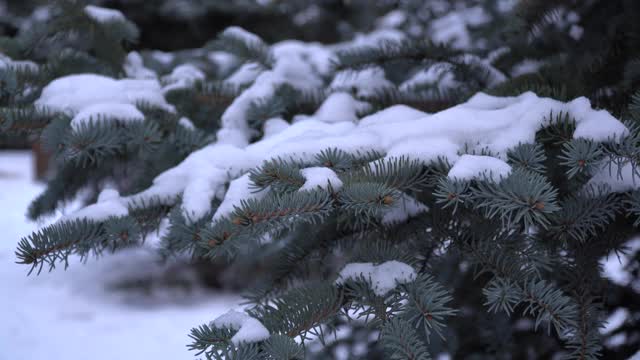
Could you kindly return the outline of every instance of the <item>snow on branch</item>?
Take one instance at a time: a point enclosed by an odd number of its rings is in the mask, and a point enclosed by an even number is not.
[[[118,10],[101,7],[96,6],[92,5],[89,5],[84,8],[86,14],[92,19],[100,23],[119,21],[125,22],[126,20],[125,16]]]
[[[411,266],[399,261],[388,261],[378,265],[373,265],[373,263],[351,263],[346,265],[341,271],[338,279],[336,283],[341,284],[348,280],[357,280],[362,277],[369,282],[375,294],[379,296],[383,296],[393,289],[399,284],[404,284],[413,281],[416,277],[416,272]]]
[[[183,196],[182,208],[185,214],[196,220],[208,212],[212,200],[216,197],[223,201],[215,218],[229,214],[235,205],[243,199],[252,198],[250,186],[234,186],[233,196],[225,197],[224,192],[225,184],[259,166],[266,160],[280,158],[305,163],[313,163],[315,155],[329,148],[339,149],[349,154],[355,154],[372,151],[415,159],[425,162],[445,158],[453,165],[450,176],[465,179],[476,177],[484,173],[499,177],[509,175],[510,167],[506,163],[507,151],[523,143],[534,143],[536,132],[548,125],[546,114],[567,112],[573,115],[578,123],[573,137],[602,141],[614,139],[628,133],[628,129],[619,121],[605,111],[592,110],[588,99],[580,98],[567,103],[539,97],[529,92],[516,97],[495,97],[479,93],[465,103],[431,115],[402,106],[395,106],[366,117],[354,124],[347,116],[346,121],[326,122],[312,116],[301,119],[278,133],[251,144],[211,144],[191,154],[182,163],[158,176],[151,187],[141,193],[122,198],[125,203],[159,197],[168,199]],[[471,157],[458,155],[469,150],[469,144],[475,144],[471,150],[487,150],[496,156]],[[323,178],[329,179],[328,174],[323,174]]]
[[[215,319],[211,324],[212,327],[227,327],[237,331],[230,340],[236,347],[242,343],[260,342],[269,338],[270,334],[267,328],[258,320],[246,314],[247,313],[231,310]]]
[[[124,79],[118,80],[105,76],[93,74],[79,74],[62,77],[53,81],[43,89],[40,97],[34,104],[58,111],[69,112],[75,114],[93,105],[106,104],[127,104],[134,105],[139,102],[144,102],[169,111],[175,111],[172,105],[168,104],[164,98],[160,84],[157,80]],[[101,111],[102,115],[110,115]]]

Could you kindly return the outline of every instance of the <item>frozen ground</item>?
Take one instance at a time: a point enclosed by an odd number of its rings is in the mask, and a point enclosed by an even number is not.
[[[4,152],[0,153],[0,323],[0,360],[20,360],[47,359],[51,360],[102,359],[191,359],[194,355],[186,349],[190,328],[212,320],[229,309],[238,307],[239,297],[233,294],[211,293],[197,287],[188,289],[154,287],[149,292],[113,290],[114,284],[129,280],[131,276],[145,278],[168,268],[157,263],[151,248],[134,249],[103,257],[99,260],[90,259],[87,266],[74,261],[66,271],[60,268],[48,273],[27,276],[28,266],[15,264],[14,251],[18,240],[43,224],[30,223],[23,216],[29,203],[43,189],[43,185],[32,182],[32,165],[30,152]]]

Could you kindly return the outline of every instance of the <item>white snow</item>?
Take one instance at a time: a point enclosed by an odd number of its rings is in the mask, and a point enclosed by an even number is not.
[[[388,28],[381,28],[365,34],[361,33],[356,34],[353,40],[342,44],[339,44],[334,48],[339,49],[344,47],[359,46],[377,46],[385,42],[396,42],[401,41],[406,39],[406,35],[401,31],[396,29]]]
[[[243,343],[257,342],[268,339],[270,335],[269,331],[266,328],[260,321],[243,312],[239,312],[234,310],[231,310],[212,321],[211,325],[219,328],[221,327],[225,327],[237,330],[236,334],[231,339],[232,343],[237,346]]]
[[[640,292],[640,283],[636,282],[632,284],[633,275],[625,269],[632,260],[637,252],[640,251],[640,238],[636,237],[628,241],[625,245],[629,250],[625,253],[611,253],[599,261],[603,268],[603,276],[615,283],[622,286],[626,286],[631,285],[635,290]]]
[[[283,119],[279,118],[272,118],[264,122],[263,128],[263,138],[268,138],[281,132],[288,128],[291,125]]]
[[[355,91],[355,95],[361,97],[367,97],[375,95],[378,92],[395,88],[395,87],[385,76],[383,69],[379,67],[371,67],[356,71],[351,70],[339,72],[334,78],[329,88],[334,91],[341,91],[350,92]]]
[[[126,75],[131,78],[138,79],[157,79],[157,75],[155,71],[152,70],[145,67],[143,61],[142,57],[137,51],[131,51],[127,56],[123,65]]]
[[[612,332],[624,324],[624,322],[628,319],[630,315],[629,311],[625,308],[617,308],[607,319],[604,327],[600,329],[600,334],[607,334]]]
[[[377,20],[376,19],[376,23],[377,27],[384,28],[396,28],[402,25],[407,19],[407,15],[404,11],[400,10],[392,10]]]
[[[260,74],[249,88],[242,92],[239,96],[235,98],[231,105],[226,109],[221,118],[223,127],[239,130],[243,135],[247,139],[251,137],[251,133],[246,122],[246,114],[250,106],[253,101],[273,96],[276,86],[282,83],[283,79],[278,75],[271,71],[265,71]]]
[[[240,38],[245,42],[252,43],[261,43],[262,39],[256,35],[243,29],[243,28],[236,26],[232,26],[227,28],[223,31],[223,35],[229,35]]]
[[[444,63],[435,63],[427,69],[418,72],[400,85],[400,90],[409,91],[418,86],[426,86],[424,85],[432,86],[440,90],[452,89],[461,84],[455,80],[454,75],[451,71],[451,65]]]
[[[257,64],[253,63],[244,64],[234,72],[227,78],[225,79],[225,83],[237,86],[244,86],[250,84],[256,80],[256,78],[265,70]]]
[[[574,138],[580,138],[591,139],[597,141],[605,141],[614,138],[618,138],[629,133],[627,128],[620,122],[615,119],[605,110],[593,110],[589,100],[583,96],[568,103],[568,108],[565,110],[575,117],[578,123],[574,133]]]
[[[138,102],[145,102],[170,111],[175,111],[174,107],[167,103],[163,96],[159,82],[155,80],[124,79],[118,80],[109,77],[93,74],[79,74],[58,78],[47,85],[43,90],[40,97],[34,104],[47,107],[53,110],[76,113],[91,105],[106,103],[134,104]]]
[[[448,174],[448,178],[459,180],[467,180],[488,178],[495,182],[508,176],[511,171],[511,166],[502,160],[490,156],[464,155],[463,154],[450,170]]]
[[[343,184],[342,182],[334,171],[326,167],[310,167],[301,170],[301,173],[306,180],[302,187],[298,190],[302,191],[320,188],[327,190],[330,186],[335,192],[341,189]]]
[[[329,123],[345,121],[352,122],[356,122],[358,119],[356,114],[357,112],[357,103],[349,94],[341,92],[337,92],[332,94],[323,102],[314,115],[317,120]]]
[[[330,49],[317,43],[309,43],[293,40],[286,40],[271,45],[271,51],[276,61],[273,69],[287,78],[289,82],[300,88],[322,86],[323,82],[319,77],[329,75],[332,70],[332,63],[334,60],[334,54]]]
[[[417,139],[408,140],[405,142],[397,144],[388,151],[385,159],[404,157],[413,160],[418,160],[427,163],[434,161],[440,158],[446,159],[450,162],[454,162],[459,158],[458,151],[459,146],[447,139],[436,139],[430,139],[427,143]]]
[[[71,221],[86,218],[97,221],[102,221],[107,219],[112,216],[124,216],[128,214],[128,209],[121,199],[117,190],[111,189],[103,189],[99,195],[97,202],[74,212],[68,215],[61,217],[60,221]]]
[[[381,223],[387,225],[394,224],[403,222],[421,213],[428,211],[428,207],[422,203],[409,196],[402,194],[400,201],[396,201],[391,209],[386,211],[384,214]]]
[[[81,128],[82,124],[86,124],[90,122],[100,122],[113,119],[124,122],[139,122],[144,121],[144,116],[134,105],[123,103],[101,103],[90,105],[84,108],[74,116],[71,122],[71,127],[76,130]]]
[[[178,123],[185,128],[190,129],[188,130],[193,130],[196,128],[192,121],[189,119],[185,117],[181,117]]]
[[[75,257],[70,258],[70,266],[66,271],[59,267],[49,274],[46,269],[39,275],[27,276],[28,266],[16,264],[15,250],[18,240],[46,223],[36,224],[26,220],[24,214],[28,205],[44,188],[44,184],[32,182],[33,160],[30,151],[0,151],[0,213],[0,226],[3,236],[0,246],[0,316],[2,322],[0,329],[0,358],[15,360],[49,359],[54,360],[73,360],[90,358],[94,360],[135,359],[170,360],[192,358],[194,353],[186,349],[190,329],[233,308],[237,308],[242,299],[236,294],[209,291],[194,285],[190,291],[162,286],[157,279],[168,273],[175,278],[179,273],[179,263],[171,262],[163,265],[158,261],[154,237],[150,237],[143,247],[126,249],[114,254],[103,254],[99,260],[90,259],[88,264],[83,264]],[[146,279],[157,282],[146,295],[142,291],[114,290],[115,285],[125,282],[133,282]]]
[[[637,173],[640,169],[635,169],[629,162],[618,169],[617,165],[611,165],[611,167],[605,165],[598,169],[595,173],[589,180],[586,186],[593,188],[607,187],[611,192],[624,192],[637,189],[640,185],[640,180]]]
[[[523,61],[514,65],[510,72],[511,76],[515,77],[526,74],[533,73],[537,72],[545,63],[540,60],[527,59]]]
[[[581,39],[584,32],[584,28],[578,25],[574,25],[576,24],[570,26],[569,34],[573,39],[577,41]]]
[[[259,166],[263,161],[278,157],[304,162],[312,161],[315,155],[328,148],[337,148],[351,154],[375,150],[393,157],[403,156],[424,161],[433,160],[439,156],[449,159],[453,166],[449,176],[467,180],[485,174],[495,179],[509,174],[510,168],[505,162],[507,150],[520,144],[533,142],[537,131],[544,126],[549,113],[569,112],[577,120],[577,130],[573,136],[604,140],[629,133],[625,126],[606,112],[593,110],[586,99],[580,98],[567,103],[539,97],[529,92],[516,97],[495,97],[480,93],[464,103],[431,115],[403,106],[395,106],[367,117],[356,123],[345,121],[330,123],[320,121],[314,116],[304,117],[275,133],[249,145],[244,131],[236,127],[243,121],[226,123],[218,133],[218,142],[193,153],[179,165],[158,176],[150,188],[140,193],[127,197],[124,201],[139,200],[159,196],[170,203],[179,195],[183,195],[183,210],[196,220],[210,209],[211,200],[224,189],[224,184],[239,177],[252,168]],[[466,155],[460,157],[456,154],[481,149],[490,150],[497,157]],[[262,76],[275,76],[274,72],[265,72]],[[265,87],[271,87],[272,83],[264,82]],[[243,117],[238,114],[237,120]]]
[[[405,105],[395,105],[379,111],[374,114],[364,117],[359,122],[360,126],[374,126],[381,125],[379,126],[389,125],[392,123],[401,123],[416,120],[427,117],[428,114]]]
[[[413,281],[416,277],[416,272],[411,266],[399,261],[392,260],[376,265],[372,263],[351,263],[346,265],[340,272],[336,283],[341,284],[345,281],[350,279],[355,280],[362,277],[369,282],[374,293],[379,296],[383,296],[393,289],[399,284],[404,284]]]
[[[87,15],[92,19],[100,23],[112,22],[117,21],[126,21],[126,19],[122,13],[118,10],[101,7],[96,6],[92,5],[87,5],[84,10]]]
[[[231,181],[227,193],[221,192],[217,197],[223,200],[216,211],[212,219],[214,221],[218,220],[232,213],[236,207],[240,207],[242,200],[259,199],[265,196],[267,191],[255,191],[255,189],[249,178],[249,174],[247,173]]]
[[[226,74],[236,65],[237,61],[234,55],[221,51],[212,51],[207,54],[207,59],[216,65],[217,68],[216,71],[218,75],[222,74]]]
[[[175,59],[175,55],[171,53],[161,51],[157,50],[152,50],[151,53],[152,58],[157,61],[164,65],[169,65]]]
[[[274,62],[271,69],[260,72],[251,85],[241,93],[225,111],[221,118],[224,128],[235,129],[241,132],[247,140],[253,135],[247,125],[246,114],[250,106],[254,101],[272,97],[277,87],[284,84],[288,84],[299,90],[315,90],[323,85],[322,77],[326,75],[331,67],[331,51],[316,44],[308,44],[296,41],[284,41],[273,45],[270,49]],[[239,28],[230,28],[230,32],[243,37],[251,41],[260,41],[257,37]],[[244,67],[237,70],[243,76],[236,75],[244,80],[247,72],[252,76],[254,71]],[[230,79],[225,82],[238,83],[235,73]]]
[[[171,90],[190,87],[197,81],[204,80],[206,76],[203,71],[202,71],[193,64],[183,64],[174,68],[172,72],[168,75],[163,78],[163,82],[167,84],[163,89],[165,93]]]
[[[255,163],[251,157],[247,157],[244,150],[228,145],[213,144],[205,147],[192,153],[182,162],[177,166],[164,172],[154,179],[153,184],[150,188],[138,194],[130,196],[126,200],[133,201],[147,199],[151,197],[159,197],[170,202],[174,201],[177,196],[182,195],[182,208],[188,219],[195,221],[201,218],[211,209],[211,202],[223,186],[233,178],[238,177],[245,171],[251,168]]]
[[[436,42],[449,43],[452,47],[460,49],[468,49],[477,44],[472,44],[472,39],[468,29],[469,25],[476,26],[491,20],[489,16],[480,5],[452,12],[446,15],[432,21],[430,25],[430,32],[432,40]]]

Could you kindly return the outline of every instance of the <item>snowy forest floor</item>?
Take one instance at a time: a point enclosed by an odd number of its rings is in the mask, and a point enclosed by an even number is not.
[[[189,279],[188,272],[174,264],[159,264],[151,240],[142,248],[124,250],[112,255],[104,255],[100,259],[90,258],[85,265],[74,258],[67,269],[58,268],[49,273],[45,267],[40,275],[33,273],[27,277],[29,266],[16,264],[15,249],[20,238],[28,235],[34,230],[54,220],[36,224],[28,221],[24,215],[29,204],[44,188],[43,184],[33,182],[31,153],[26,151],[1,151],[0,156],[0,324],[0,360],[47,359],[53,360],[100,359],[189,359],[194,355],[186,349],[189,330],[239,306],[240,298],[235,294],[207,291]],[[174,268],[180,274],[177,281],[163,281],[154,277],[158,273],[171,274]]]

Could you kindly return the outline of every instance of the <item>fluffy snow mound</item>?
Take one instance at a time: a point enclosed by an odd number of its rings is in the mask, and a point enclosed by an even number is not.
[[[508,176],[511,171],[511,166],[502,160],[500,159],[488,156],[462,155],[448,173],[449,178],[460,180],[469,180],[478,178],[483,176],[497,182],[501,178]]]
[[[446,158],[453,166],[451,177],[469,179],[486,174],[497,178],[510,174],[510,167],[505,163],[507,150],[521,143],[534,143],[536,131],[545,126],[549,113],[569,112],[578,123],[573,137],[601,141],[618,138],[628,133],[628,129],[608,112],[593,110],[587,98],[580,98],[564,103],[528,92],[516,97],[494,97],[479,92],[467,102],[434,114],[428,114],[403,106],[394,106],[355,122],[348,116],[328,122],[315,116],[307,116],[248,146],[234,127],[221,129],[230,137],[219,137],[219,141],[191,154],[179,165],[159,175],[150,188],[140,193],[119,199],[126,205],[132,201],[158,197],[170,200],[182,194],[184,212],[193,219],[199,219],[209,211],[212,199],[216,197],[223,200],[213,219],[228,215],[240,201],[254,196],[247,178],[232,184],[233,191],[224,194],[225,185],[265,161],[276,157],[309,163],[317,153],[328,148],[337,148],[351,154],[374,150],[395,157],[403,156],[420,160],[426,163],[439,157]],[[334,175],[317,169],[304,171],[308,186],[325,185]],[[496,157],[463,155],[466,150],[489,150]],[[230,140],[234,134],[238,136],[238,141]]]
[[[330,185],[334,190],[338,190],[342,187],[343,183],[342,182],[334,171],[328,168],[324,167],[309,167],[301,170],[301,174],[305,177],[305,181],[304,185],[300,189],[300,191],[317,189],[319,187],[324,189],[328,189]]]
[[[416,277],[416,271],[409,265],[395,260],[393,261],[388,261],[378,265],[374,265],[371,263],[351,263],[346,265],[341,271],[336,283],[340,284],[349,279],[354,280],[363,277],[369,282],[375,294],[379,296],[383,296],[393,289],[399,284],[407,283],[413,281]]]
[[[134,105],[121,103],[101,103],[88,106],[82,109],[79,113],[75,115],[71,122],[71,127],[75,129],[80,128],[82,124],[88,123],[92,121],[103,121],[116,118],[120,121],[144,121],[144,116]]]
[[[126,19],[122,13],[118,10],[101,7],[96,6],[92,5],[85,6],[85,13],[92,19],[98,22],[102,23],[118,21],[126,21]]]
[[[199,80],[204,80],[206,76],[199,68],[192,64],[183,64],[178,66],[168,75],[163,79],[168,85],[164,87],[163,91],[166,93],[171,90],[188,87],[192,85]]]
[[[225,327],[237,330],[237,332],[231,339],[232,343],[237,346],[244,342],[258,342],[269,338],[270,334],[266,327],[258,320],[244,313],[233,310],[231,310],[212,321],[211,325],[217,327]]]
[[[90,106],[102,104],[127,104],[134,105],[139,102],[144,102],[174,112],[174,108],[165,101],[160,84],[157,80],[149,79],[142,80],[136,79],[125,79],[117,80],[109,77],[93,74],[79,74],[62,77],[53,81],[44,88],[40,97],[35,104],[59,111],[75,114]]]
[[[273,65],[268,69],[260,72],[260,68],[248,66],[238,69],[239,73],[232,75],[232,83],[240,83],[255,79],[249,88],[243,91],[241,95],[236,98],[223,114],[221,119],[225,128],[234,129],[247,140],[251,137],[246,121],[246,114],[251,103],[256,100],[272,97],[279,86],[286,84],[290,85],[299,90],[308,90],[323,86],[322,78],[330,74],[333,52],[329,49],[318,44],[287,40],[270,46],[270,54],[273,59]],[[248,41],[256,43],[263,42],[260,38],[237,27],[230,27],[223,33],[244,38]]]

